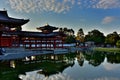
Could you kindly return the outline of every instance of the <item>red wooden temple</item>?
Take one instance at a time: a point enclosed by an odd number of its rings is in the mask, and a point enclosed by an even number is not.
[[[22,31],[22,27],[21,26],[25,24],[30,20],[26,19],[28,20],[22,19],[18,19],[12,18],[8,16],[7,11],[0,11],[0,47],[22,47],[20,46],[31,49],[33,48],[48,49],[63,48],[64,48],[63,44],[64,42],[65,36],[62,32],[56,31],[57,32],[53,31],[59,29],[56,27],[51,26],[47,24],[47,25],[40,27],[37,28],[37,30],[41,30],[41,32],[36,32]]]

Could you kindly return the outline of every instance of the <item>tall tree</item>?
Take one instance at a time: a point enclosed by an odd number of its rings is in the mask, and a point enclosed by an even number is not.
[[[94,41],[96,45],[99,44],[103,44],[105,40],[105,37],[103,33],[98,30],[93,30],[89,32],[88,33],[85,37],[85,41]]]
[[[69,29],[66,27],[64,28],[59,28],[59,32],[64,32],[62,33],[66,34],[65,44],[66,43],[75,43],[76,40],[75,39],[74,30],[73,29]]]
[[[112,46],[116,45],[116,43],[120,38],[118,33],[116,32],[112,32],[114,33],[111,33],[106,36],[105,43],[108,44],[112,45]]]
[[[62,32],[68,36],[69,36],[73,35],[72,36],[74,35],[74,30],[73,29],[69,29],[66,27],[64,28],[59,28],[59,32]]]
[[[82,28],[80,28],[77,33],[76,40],[81,41],[79,42],[84,42],[84,33]]]

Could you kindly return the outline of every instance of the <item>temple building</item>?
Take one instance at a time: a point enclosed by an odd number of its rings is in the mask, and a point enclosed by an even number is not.
[[[45,49],[51,49],[60,48],[64,48],[63,43],[64,43],[65,35],[64,33],[58,31],[54,31],[58,29],[57,27],[54,27],[47,24],[44,26],[36,28],[37,30],[41,30],[37,32],[23,31],[22,32],[22,28],[21,26],[27,23],[28,21],[29,23],[29,19],[18,19],[12,18],[8,16],[7,11],[0,11],[0,47],[22,47],[30,49],[36,48]]]
[[[16,46],[14,47],[19,46],[18,42],[19,44],[19,36],[18,35],[14,35],[6,34],[6,32],[8,32],[15,33],[12,31],[21,31],[22,29],[22,27],[21,26],[27,23],[28,21],[29,23],[29,19],[20,19],[9,17],[6,10],[2,10],[4,11],[0,11],[0,47],[9,47]]]

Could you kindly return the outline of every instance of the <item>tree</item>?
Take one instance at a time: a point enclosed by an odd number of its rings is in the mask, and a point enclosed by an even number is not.
[[[93,30],[89,32],[88,33],[85,37],[85,41],[94,41],[96,45],[101,44],[103,44],[105,40],[105,37],[103,33],[98,30]]]
[[[65,44],[66,43],[75,43],[76,42],[75,38],[74,31],[73,29],[69,29],[65,27],[66,28],[59,28],[59,32],[64,32],[62,33],[66,34]]]
[[[81,41],[79,42],[84,42],[84,33],[82,28],[80,28],[77,33],[76,40]]]
[[[120,40],[118,40],[116,44],[117,47],[120,48]]]
[[[70,35],[69,37],[68,35],[65,41],[65,43],[75,43],[76,41],[74,36]]]
[[[59,28],[59,32],[62,32],[67,35],[70,36],[70,35],[74,35],[74,30],[73,29],[69,29],[65,27],[66,28]]]
[[[105,39],[105,43],[108,44],[109,44],[113,46],[117,44],[115,43],[119,40],[119,36],[117,32],[113,32],[113,33],[108,34]]]

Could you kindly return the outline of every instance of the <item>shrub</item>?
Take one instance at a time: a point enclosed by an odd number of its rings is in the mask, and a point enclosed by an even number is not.
[[[119,49],[120,47],[120,41],[119,39],[116,43],[116,45]]]

